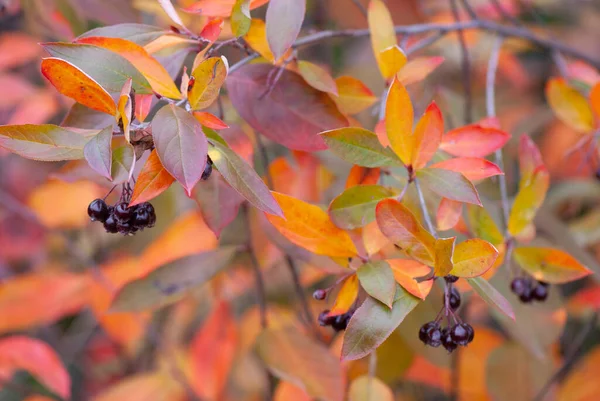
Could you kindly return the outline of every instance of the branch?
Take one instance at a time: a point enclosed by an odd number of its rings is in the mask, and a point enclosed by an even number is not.
[[[262,329],[266,329],[268,326],[267,307],[266,292],[263,275],[259,264],[253,249],[251,245],[248,246],[251,263],[255,275],[257,296],[257,302],[259,306],[260,318],[260,322]],[[244,212],[247,222],[249,228],[250,226],[250,215],[248,211],[248,205],[244,203]]]
[[[360,1],[361,0],[351,0],[356,6],[360,11],[363,16],[367,17],[368,15],[367,11],[365,7]]]
[[[458,30],[458,37],[461,50],[462,76],[465,100],[464,117],[464,123],[467,124],[471,123],[473,119],[472,85],[471,76],[471,66],[469,52],[463,30]],[[460,23],[460,17],[457,0],[450,0],[451,9],[455,22]],[[476,14],[471,14],[472,18],[476,19]],[[467,4],[464,0],[463,4]]]

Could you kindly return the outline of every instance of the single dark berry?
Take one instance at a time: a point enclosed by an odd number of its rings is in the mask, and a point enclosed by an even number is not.
[[[114,217],[115,217],[117,221],[125,223],[129,221],[132,215],[132,209],[128,207],[128,203],[126,202],[121,202],[117,204],[116,204],[114,208]]]
[[[212,173],[213,168],[212,165],[212,161],[209,159],[207,159],[207,163],[205,165],[204,170],[201,177],[201,180],[207,180],[210,176]]]
[[[514,278],[511,282],[510,286],[511,290],[515,295],[520,296],[525,292],[528,287],[528,282],[526,279],[522,278]]]
[[[464,323],[461,325],[467,330],[468,336],[468,343],[472,342],[474,338],[474,334],[475,334],[473,327],[470,324]]]
[[[323,300],[325,299],[327,295],[327,291],[326,291],[322,289],[319,289],[315,291],[314,290],[313,297],[316,300]]]
[[[113,214],[110,214],[104,222],[103,225],[107,233],[117,233],[118,231],[116,219],[115,219]]]
[[[92,221],[97,221],[104,222],[108,218],[109,214],[109,209],[107,205],[104,200],[100,199],[94,199],[89,205],[87,211],[88,215]]]
[[[146,226],[147,228],[151,228],[155,225],[156,221],[156,217],[155,210],[152,204],[148,202],[143,202],[145,203],[140,204],[138,210],[145,210],[148,212],[149,218],[148,224]]]
[[[521,302],[525,303],[529,303],[533,300],[532,291],[533,293],[531,286],[529,282],[526,287],[525,287],[523,291],[519,296]]]
[[[134,228],[141,229],[147,227],[150,221],[150,215],[147,209],[138,207],[134,212],[134,213],[131,220],[131,222]]]
[[[342,331],[346,329],[349,321],[350,319],[350,315],[348,314],[344,314],[336,316],[334,321],[332,324],[332,328],[336,331]]]
[[[153,210],[150,213],[150,219],[147,225],[147,228],[151,228],[155,226],[156,220],[156,215]]]
[[[454,282],[458,281],[459,277],[452,275],[447,275],[443,277],[447,283],[456,283]]]
[[[422,325],[419,331],[419,340],[425,344],[429,344],[428,343],[430,339],[430,331],[438,328],[439,324],[434,321],[430,321]]]
[[[449,305],[450,307],[453,311],[458,309],[461,303],[461,299],[460,292],[454,287],[452,287],[450,291],[449,298]]]
[[[441,342],[443,346],[448,352],[452,352],[457,348],[457,344],[453,341],[450,331],[447,327],[442,331],[442,335]]]
[[[455,343],[458,345],[464,346],[468,344],[469,334],[468,330],[464,326],[464,324],[457,324],[450,329],[450,334],[453,341]]]
[[[533,289],[531,292],[531,297],[535,300],[540,301],[544,301],[547,299],[548,295],[548,287],[544,285],[540,285],[539,282]]]
[[[428,333],[429,337],[428,340],[427,345],[437,348],[438,347],[442,344],[442,332],[439,328],[439,325],[436,324],[436,326],[429,330]]]
[[[329,310],[325,310],[320,313],[318,317],[318,321],[321,326],[328,326],[332,324],[335,320],[335,316],[329,316]]]

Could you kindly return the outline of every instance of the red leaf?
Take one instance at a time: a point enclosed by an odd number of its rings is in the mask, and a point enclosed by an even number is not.
[[[500,175],[504,175],[501,169],[495,164],[483,158],[478,158],[465,157],[461,158],[452,158],[432,165],[429,167],[449,170],[461,173],[469,180],[472,181],[479,180],[493,176]]]
[[[219,118],[211,113],[205,112],[196,111],[192,113],[194,116],[202,125],[212,129],[218,130],[221,129],[226,129],[230,127]]]
[[[130,207],[150,200],[156,197],[169,188],[175,180],[164,167],[160,161],[156,150],[153,150],[147,160],[138,176],[130,202]]]
[[[135,116],[140,122],[144,122],[151,109],[152,101],[155,95],[149,94],[147,95],[135,95]]]
[[[455,156],[470,157],[484,157],[503,147],[510,138],[509,134],[497,128],[485,127],[479,124],[472,124],[449,131],[444,136],[440,148],[450,154]]]
[[[321,132],[347,126],[348,122],[328,95],[309,86],[298,74],[285,70],[270,93],[265,94],[268,89],[267,79],[273,67],[265,64],[254,64],[245,66],[228,77],[227,86],[232,103],[240,115],[245,120],[256,130],[274,141],[292,149],[311,151],[327,149],[324,140],[317,134]]]

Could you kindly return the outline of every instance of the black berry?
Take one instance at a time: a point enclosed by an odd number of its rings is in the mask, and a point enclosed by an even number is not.
[[[201,180],[207,180],[210,176],[212,172],[212,160],[209,158],[207,158],[207,161],[205,165],[204,170],[201,177]]]
[[[459,345],[464,346],[468,344],[469,340],[469,333],[467,329],[464,324],[457,324],[450,329],[450,334],[453,342]]]
[[[116,220],[112,214],[107,217],[108,218],[104,221],[103,225],[107,233],[117,233],[118,231],[117,224]]]
[[[459,292],[456,288],[452,287],[450,291],[449,298],[449,305],[452,310],[454,310],[458,309],[461,303],[461,297]]]
[[[430,340],[430,331],[438,328],[439,324],[433,321],[426,323],[422,325],[419,331],[419,337],[420,341],[427,345],[429,345],[428,344]]]
[[[134,227],[141,229],[147,227],[150,221],[150,214],[147,209],[138,207],[135,211],[131,220]]]
[[[324,311],[320,313],[318,317],[318,321],[321,326],[328,326],[332,324],[335,320],[335,316],[329,316],[329,310],[324,310]]]
[[[121,202],[117,204],[116,204],[114,208],[114,216],[116,220],[123,223],[127,223],[131,217],[132,213],[132,209],[129,208],[127,202]]]
[[[528,282],[526,279],[522,278],[516,278],[514,279],[513,279],[510,285],[511,290],[515,295],[520,296],[525,292],[528,287]]]
[[[447,283],[456,283],[454,282],[458,281],[459,277],[452,275],[447,275],[443,277]]]
[[[325,299],[327,295],[327,291],[326,291],[322,289],[319,289],[315,291],[314,290],[313,297],[316,300],[323,300]]]
[[[547,299],[548,295],[548,289],[547,285],[543,285],[539,282],[533,289],[531,292],[531,297],[535,300],[540,301],[544,301]]]
[[[156,222],[156,217],[155,210],[152,204],[148,202],[145,202],[139,205],[139,209],[142,209],[147,211],[149,216],[149,220],[147,225],[145,226],[148,228],[153,228]]]
[[[532,289],[529,283],[527,285],[519,296],[521,302],[526,303],[530,303],[533,299],[532,293]]]
[[[97,221],[104,222],[108,218],[109,214],[109,208],[103,199],[95,199],[89,204],[87,212],[89,217],[93,221]]]
[[[428,345],[434,347],[439,347],[442,343],[442,331],[438,328],[440,327],[436,327],[436,328],[429,330],[429,338]]]
[[[121,221],[117,221],[117,229],[120,234],[127,235],[132,233],[135,232],[132,226],[129,221],[124,221],[126,222]]]
[[[475,334],[473,327],[469,324],[465,323],[462,323],[463,327],[467,330],[468,334],[468,343],[472,342],[474,338],[474,334]]]
[[[335,317],[335,319],[332,324],[331,323],[332,327],[335,331],[342,331],[346,329],[350,318],[351,317],[347,314],[343,314]]]
[[[444,328],[441,333],[442,337],[441,338],[441,342],[443,346],[448,352],[452,352],[457,348],[457,344],[453,341],[452,336],[449,329],[448,328]]]

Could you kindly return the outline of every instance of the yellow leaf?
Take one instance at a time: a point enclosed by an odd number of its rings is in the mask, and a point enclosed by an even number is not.
[[[413,133],[413,125],[414,115],[412,103],[408,92],[402,83],[398,80],[394,79],[390,87],[387,97],[386,103],[385,124],[387,136],[391,147],[405,165],[409,166],[412,160],[412,155],[414,146]]]
[[[335,257],[353,257],[358,254],[355,246],[347,232],[336,227],[331,221],[328,214],[320,208],[290,196],[279,193],[273,191],[273,195],[283,211],[285,218],[269,214],[265,214],[267,218],[280,233],[295,244],[317,254]]]
[[[222,57],[212,57],[200,63],[193,71],[191,76],[194,80],[193,86],[189,89],[188,98],[191,106],[194,110],[207,108],[216,100],[219,95],[220,89],[226,79],[228,71],[228,63],[226,58]]]
[[[522,231],[526,229],[533,220],[539,208],[543,204],[549,185],[550,178],[548,172],[544,167],[540,167],[532,176],[530,181],[520,188],[512,207],[508,223],[508,230],[511,235],[518,236]]]
[[[407,62],[407,58],[404,52],[396,45],[381,51],[379,59],[380,64],[380,68],[383,76],[386,80],[390,79],[397,73],[402,69]]]
[[[114,401],[118,400],[137,401],[145,401],[149,400],[158,401],[182,401],[187,399],[185,391],[181,384],[167,372],[155,372],[151,373],[143,373],[131,376],[109,387],[98,395],[93,398],[94,401]]]
[[[555,78],[548,81],[546,88],[546,96],[551,108],[559,119],[574,129],[581,132],[586,133],[590,132],[594,127],[594,117],[590,105],[585,97],[575,89],[569,86],[565,79],[559,78]]]
[[[577,280],[591,274],[590,270],[579,262],[569,254],[558,249],[537,247],[519,247],[514,250],[514,258],[520,266],[535,278],[540,281],[556,284],[561,284]]]
[[[244,38],[244,39],[249,46],[267,60],[274,63],[274,57],[271,51],[267,40],[266,31],[266,25],[264,21],[260,19],[252,18],[250,27]]]
[[[350,386],[349,393],[349,397],[348,401],[394,401],[394,395],[391,389],[382,381],[376,377],[372,377],[365,375],[355,379]]]
[[[129,142],[130,140],[130,120],[132,113],[132,104],[130,95],[131,91],[132,83],[132,79],[128,78],[123,87],[119,97],[118,106],[118,110],[121,120],[125,139]]]
[[[387,79],[386,74],[389,74],[389,70],[382,59],[381,53],[385,50],[397,44],[396,33],[395,35],[394,24],[389,11],[383,0],[371,0],[368,7],[368,23],[371,36],[371,40],[373,51],[383,77]]]
[[[455,248],[455,243],[456,237],[452,237],[448,238],[439,238],[435,240],[435,266],[434,271],[436,276],[442,277],[448,274],[453,268],[453,262],[452,260]]]
[[[356,114],[372,106],[377,101],[377,97],[373,93],[362,81],[350,76],[342,76],[335,79],[337,86],[338,96],[331,95],[331,97],[335,102],[342,113],[347,114]]]
[[[457,245],[454,250],[453,261],[454,266],[450,274],[460,277],[476,277],[482,275],[493,266],[499,254],[498,250],[490,243],[481,239],[476,238],[465,241]]]
[[[345,280],[343,285],[337,295],[336,300],[332,308],[329,313],[329,316],[335,316],[343,314],[347,312],[351,307],[356,300],[358,294],[359,288],[359,283],[357,275],[353,274]]]

